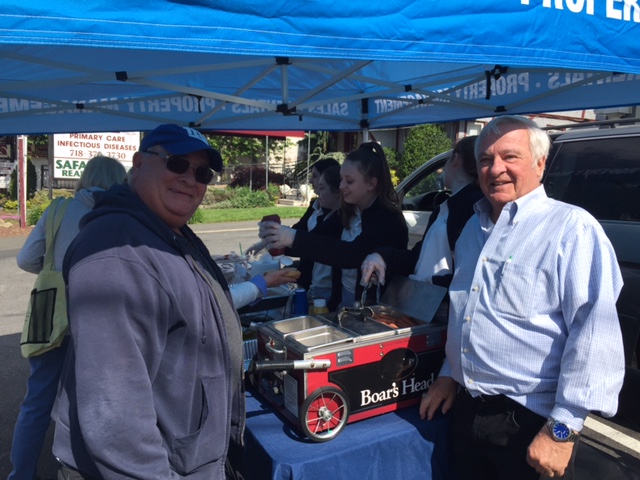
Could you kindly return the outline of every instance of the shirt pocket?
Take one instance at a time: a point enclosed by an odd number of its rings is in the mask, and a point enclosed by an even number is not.
[[[224,375],[214,377],[201,378],[202,392],[202,407],[200,427],[197,431],[185,436],[173,438],[171,445],[171,463],[173,468],[182,475],[186,475],[203,466],[220,460],[226,450],[228,434],[227,428],[229,411],[228,400],[228,385]]]
[[[517,320],[524,320],[530,318],[539,298],[544,297],[544,293],[538,290],[545,287],[539,283],[539,270],[535,268],[513,262],[514,261],[507,261],[498,269],[496,277],[497,288],[494,291],[492,302],[496,312],[506,319]]]

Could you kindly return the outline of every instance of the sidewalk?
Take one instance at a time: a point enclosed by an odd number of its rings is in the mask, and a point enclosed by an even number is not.
[[[20,249],[23,245],[28,235],[23,236],[7,237],[0,237],[0,250],[9,250]]]
[[[258,220],[253,220],[249,221],[220,223],[206,223],[190,225],[193,231],[197,234],[200,232],[209,232],[219,230],[232,229],[257,228]],[[22,247],[29,234],[25,232],[25,234],[20,236],[4,237],[0,237],[0,251],[9,251],[18,250]]]

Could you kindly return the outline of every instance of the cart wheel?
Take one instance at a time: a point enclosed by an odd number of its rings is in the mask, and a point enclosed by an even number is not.
[[[342,430],[347,422],[349,414],[349,410],[346,398],[340,389],[333,387],[321,387],[305,399],[300,409],[300,422],[304,434],[315,442],[323,442],[328,441],[336,437]]]

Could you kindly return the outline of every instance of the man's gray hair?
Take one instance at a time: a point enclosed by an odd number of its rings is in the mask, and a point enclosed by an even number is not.
[[[502,135],[508,131],[514,129],[526,129],[529,134],[529,147],[533,158],[534,166],[538,164],[540,160],[544,159],[548,156],[551,145],[551,141],[547,133],[543,130],[532,120],[526,117],[511,115],[507,115],[497,117],[490,121],[482,130],[479,135],[475,145],[475,155],[477,160],[482,153],[482,145],[485,138],[490,134]]]

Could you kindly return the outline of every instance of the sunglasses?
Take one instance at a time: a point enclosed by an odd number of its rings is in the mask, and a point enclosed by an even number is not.
[[[194,170],[195,180],[199,183],[208,185],[214,177],[214,173],[212,169],[206,166],[193,167],[188,159],[178,155],[168,155],[148,150],[143,153],[146,153],[158,156],[165,160],[167,169],[173,173],[179,174],[183,174],[190,168]]]

